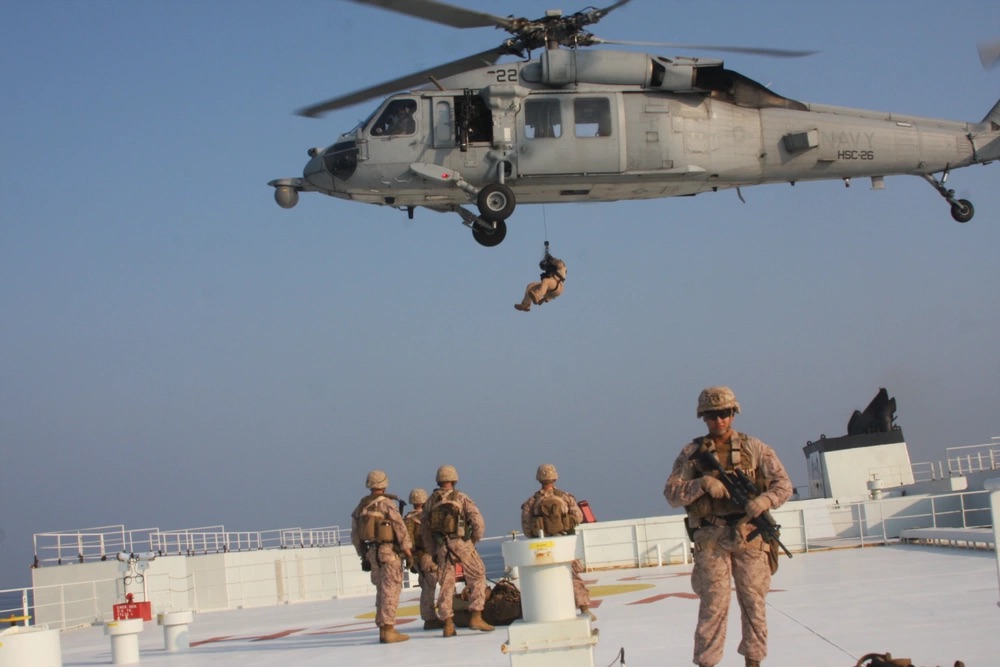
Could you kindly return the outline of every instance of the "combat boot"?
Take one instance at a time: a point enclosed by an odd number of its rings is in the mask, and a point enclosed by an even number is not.
[[[761,667],[761,662],[758,660],[752,659],[748,657],[745,657],[745,667]]]
[[[591,621],[596,621],[597,619],[596,615],[591,612],[587,606],[580,606],[579,608],[582,616],[583,615],[589,616]]]
[[[456,636],[456,632],[453,618],[449,617],[443,621],[443,637],[452,637]]]
[[[519,303],[514,305],[515,309],[519,310],[520,311],[526,312],[530,311],[530,306],[526,306]]]
[[[409,639],[409,635],[400,633],[396,631],[393,625],[385,625],[380,627],[379,640],[380,643],[395,643],[407,641]]]
[[[438,619],[431,619],[425,621],[423,627],[424,630],[435,630],[444,628],[444,622]]]
[[[470,620],[468,625],[469,629],[489,632],[495,630],[494,626],[487,623],[483,620],[481,611],[472,611]]]

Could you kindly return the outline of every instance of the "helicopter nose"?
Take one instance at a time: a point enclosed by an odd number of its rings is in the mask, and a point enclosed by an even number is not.
[[[303,175],[306,180],[313,185],[324,190],[333,190],[334,186],[333,177],[326,169],[323,162],[322,154],[314,154],[304,168]]]

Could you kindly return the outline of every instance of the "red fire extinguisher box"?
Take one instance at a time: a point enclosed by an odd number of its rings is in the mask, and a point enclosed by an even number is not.
[[[141,619],[145,621],[151,621],[152,617],[151,608],[151,604],[148,600],[144,602],[128,602],[113,605],[114,620]]]

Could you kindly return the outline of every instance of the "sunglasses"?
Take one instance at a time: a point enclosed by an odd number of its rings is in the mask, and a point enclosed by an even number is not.
[[[712,410],[703,412],[703,419],[707,421],[718,419],[727,419],[733,416],[733,409],[723,409],[721,410]]]

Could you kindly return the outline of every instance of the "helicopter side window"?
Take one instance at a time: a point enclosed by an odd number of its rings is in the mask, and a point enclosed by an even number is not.
[[[540,100],[527,100],[524,105],[525,121],[525,136],[530,139],[545,138],[557,138],[561,136],[562,128],[560,105],[559,100],[553,99],[542,99]]]
[[[612,129],[610,103],[609,98],[582,98],[574,100],[575,136],[580,137],[607,137],[612,135]]]
[[[372,127],[371,134],[378,136],[397,136],[414,134],[416,130],[416,123],[414,117],[416,110],[416,101],[411,99],[395,100],[389,104]]]

